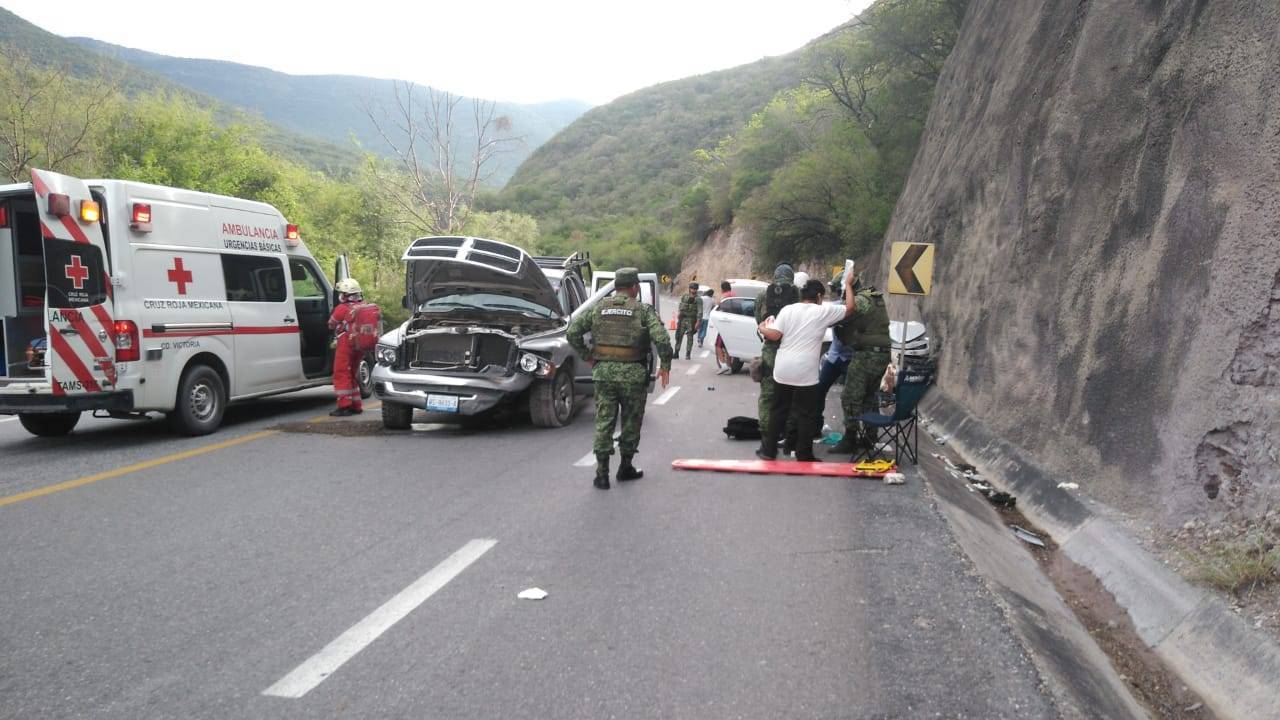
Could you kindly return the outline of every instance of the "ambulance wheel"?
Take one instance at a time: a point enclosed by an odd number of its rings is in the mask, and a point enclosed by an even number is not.
[[[194,365],[186,370],[180,382],[174,410],[168,416],[171,424],[176,432],[190,436],[206,435],[216,430],[221,424],[227,401],[225,385],[217,372],[205,365]]]
[[[373,388],[372,373],[375,361],[371,353],[363,356],[357,371],[357,382],[362,399],[369,399],[373,394]]]
[[[408,430],[412,424],[413,406],[389,401],[383,401],[381,408],[382,421],[385,429],[392,430]]]
[[[576,400],[572,373],[566,368],[561,368],[552,380],[536,382],[530,392],[530,412],[533,423],[540,427],[556,428],[568,425],[571,421],[576,410]]]
[[[740,359],[732,358],[730,368],[732,374],[738,374],[743,369],[744,365],[744,361]]]
[[[66,413],[38,414],[19,414],[19,422],[26,430],[34,435],[42,437],[58,437],[68,435],[77,424],[81,416],[81,412],[70,412]]]

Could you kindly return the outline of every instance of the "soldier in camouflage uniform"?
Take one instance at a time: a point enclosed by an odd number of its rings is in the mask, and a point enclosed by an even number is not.
[[[763,340],[761,360],[762,368],[758,405],[758,421],[761,428],[768,427],[769,416],[774,394],[774,383],[772,372],[780,342]],[[774,308],[770,311],[769,295],[771,287],[792,288],[786,298],[792,302],[799,302],[799,296],[793,285],[795,274],[791,265],[783,263],[776,267],[772,284],[757,295],[755,306],[755,317],[757,324],[763,322],[765,318],[776,314],[789,301],[774,302]],[[789,421],[786,435],[790,438],[793,423]]]
[[[636,268],[621,268],[615,275],[616,292],[573,321],[567,332],[568,341],[581,356],[591,358],[596,406],[596,427],[593,448],[597,462],[594,486],[600,489],[609,489],[609,462],[614,449],[613,432],[620,414],[622,427],[618,443],[621,459],[616,480],[624,481],[642,478],[644,473],[633,465],[633,456],[638,450],[648,385],[647,359],[650,345],[656,345],[660,361],[659,377],[663,388],[668,386],[672,352],[667,332],[654,309],[639,301],[639,276]],[[592,347],[588,348],[584,335],[592,333]]]
[[[682,338],[687,336],[686,359],[690,359],[695,337],[701,321],[702,306],[698,291],[699,286],[697,282],[690,282],[689,287],[689,292],[680,299],[677,316],[677,327],[675,336],[674,349],[675,355],[678,357]]]
[[[864,428],[854,419],[860,414],[869,411],[868,403],[877,390],[890,358],[891,339],[889,335],[889,319],[883,295],[872,287],[863,288],[860,280],[855,286],[855,315],[836,328],[842,341],[855,349],[847,368],[841,402],[846,428],[843,439],[831,450],[832,454],[854,454],[860,445],[870,448],[871,440]]]

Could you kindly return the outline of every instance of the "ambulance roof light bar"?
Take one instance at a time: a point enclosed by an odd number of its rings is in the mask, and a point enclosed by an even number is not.
[[[300,245],[300,235],[298,227],[296,224],[287,224],[285,236],[286,242],[289,247],[296,247]]]
[[[80,218],[82,222],[89,223],[95,223],[99,221],[101,217],[101,209],[98,203],[92,200],[82,200],[80,204]]]

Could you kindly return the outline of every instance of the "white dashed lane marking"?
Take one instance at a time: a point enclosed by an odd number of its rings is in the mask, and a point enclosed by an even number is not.
[[[672,386],[652,403],[656,406],[666,405],[680,390],[682,386]]]
[[[705,350],[700,354],[700,358],[705,359],[711,356],[711,350]]]
[[[302,697],[339,669],[345,663],[424,602],[497,544],[496,539],[474,539],[397,594],[274,684],[262,692],[263,695],[294,699]]]
[[[688,370],[686,374],[690,376],[695,375],[700,369],[701,365],[692,365]]]

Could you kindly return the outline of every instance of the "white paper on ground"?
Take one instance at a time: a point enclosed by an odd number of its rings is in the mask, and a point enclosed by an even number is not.
[[[548,593],[540,588],[535,587],[524,590],[517,595],[518,599],[535,600],[541,600],[548,596]]]

